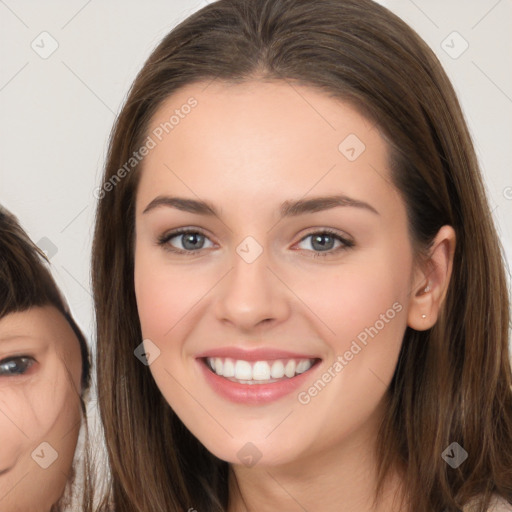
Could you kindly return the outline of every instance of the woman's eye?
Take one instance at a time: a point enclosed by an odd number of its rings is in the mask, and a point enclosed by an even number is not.
[[[336,233],[328,231],[322,231],[318,232],[312,233],[303,238],[300,243],[307,241],[306,245],[310,247],[302,247],[302,249],[315,252],[314,257],[321,256],[326,256],[354,246],[354,242],[348,240]]]
[[[213,244],[204,234],[196,230],[180,230],[165,235],[159,239],[159,245],[163,246],[168,250],[174,252],[183,253],[196,252],[209,247],[205,247],[205,241],[209,241],[212,247]]]
[[[33,365],[35,361],[32,357],[26,356],[19,356],[5,359],[0,362],[0,376],[14,376],[23,374]]]
[[[189,229],[183,229],[166,234],[158,239],[158,244],[162,246],[167,250],[175,253],[186,254],[190,254],[194,252],[199,252],[204,249],[213,247],[213,244],[206,235],[197,230]],[[327,256],[349,248],[354,246],[354,242],[351,241],[334,232],[324,230],[310,234],[303,238],[299,243],[303,243],[310,238],[309,247],[301,247],[303,249],[314,252],[313,257],[322,256]]]

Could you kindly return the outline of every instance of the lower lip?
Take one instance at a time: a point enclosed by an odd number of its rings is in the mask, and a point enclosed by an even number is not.
[[[209,385],[221,396],[233,402],[255,405],[269,403],[277,400],[295,391],[302,386],[311,374],[311,370],[317,366],[317,363],[309,370],[294,377],[267,384],[243,384],[231,381],[216,374],[208,368],[206,362],[202,359],[197,359],[199,364]]]

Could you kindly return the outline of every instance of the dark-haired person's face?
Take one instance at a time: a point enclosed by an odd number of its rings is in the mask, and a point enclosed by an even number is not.
[[[5,512],[47,512],[61,496],[70,473],[81,421],[80,400],[81,357],[79,343],[72,329],[62,314],[52,305],[9,314],[0,320],[0,511]]]
[[[305,86],[258,82],[236,85],[217,83],[186,86],[167,100],[157,112],[148,131],[147,148],[136,199],[135,292],[149,368],[161,392],[190,431],[215,455],[234,464],[270,466],[295,462],[312,463],[314,457],[361,457],[361,447],[371,446],[382,411],[383,398],[394,373],[406,326],[428,329],[436,320],[435,301],[417,291],[428,283],[422,270],[415,264],[404,201],[391,182],[386,144],[377,128],[348,105]],[[197,202],[207,201],[216,214]]]

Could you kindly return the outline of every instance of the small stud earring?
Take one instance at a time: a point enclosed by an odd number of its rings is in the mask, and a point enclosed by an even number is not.
[[[424,290],[424,293],[426,293],[430,291],[431,290],[430,283],[424,288],[423,292]]]
[[[422,319],[426,319],[427,315],[425,314],[423,314],[421,315]]]

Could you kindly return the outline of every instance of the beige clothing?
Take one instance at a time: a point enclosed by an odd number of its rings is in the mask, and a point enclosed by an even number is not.
[[[508,503],[505,499],[494,493],[489,509],[488,507],[487,512],[512,512],[512,505]],[[463,508],[463,512],[472,512],[476,509],[474,504],[470,503]]]

